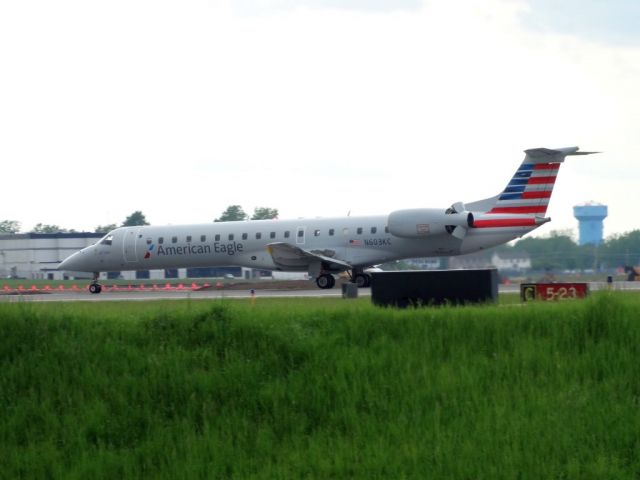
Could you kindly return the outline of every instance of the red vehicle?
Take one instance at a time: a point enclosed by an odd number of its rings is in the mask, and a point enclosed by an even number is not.
[[[640,281],[640,267],[626,266],[625,265],[624,270],[624,271],[627,275],[627,280],[630,281]]]

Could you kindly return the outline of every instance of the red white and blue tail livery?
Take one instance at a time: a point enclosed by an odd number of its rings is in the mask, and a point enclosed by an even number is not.
[[[596,152],[579,152],[576,146],[556,149],[538,148],[525,150],[526,157],[501,194],[497,196],[478,203],[485,207],[485,213],[475,219],[475,228],[536,227],[551,220],[545,216],[557,178],[560,167],[566,156],[591,154]]]
[[[58,269],[70,271],[95,272],[90,291],[98,294],[101,289],[97,282],[100,272],[178,268],[226,266],[230,265],[275,270],[309,272],[320,288],[330,288],[336,283],[333,274],[348,270],[353,281],[364,287],[368,284],[367,268],[382,263],[407,258],[446,256],[470,253],[504,243],[524,235],[550,220],[546,214],[559,169],[567,156],[584,155],[596,152],[579,152],[577,147],[555,149],[539,148],[526,150],[525,158],[502,192],[493,197],[468,203],[456,202],[448,208],[418,208],[398,210],[384,215],[360,217],[318,218],[209,223],[196,225],[120,227],[110,232],[96,244],[72,255],[61,263]]]
[[[489,213],[525,214],[545,215],[560,167],[566,155],[584,155],[592,152],[578,152],[577,146],[555,150],[542,148],[526,150],[526,158],[514,175],[494,206]]]

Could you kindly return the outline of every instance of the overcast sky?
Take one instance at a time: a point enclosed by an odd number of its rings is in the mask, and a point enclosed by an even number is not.
[[[537,231],[576,228],[572,206],[591,200],[609,205],[605,235],[640,228],[637,201],[640,183],[640,3],[636,0],[424,0],[304,0],[154,1],[25,0],[0,2],[0,219],[19,220],[25,232],[39,222],[88,231],[100,224],[121,223],[133,210],[142,210],[152,224],[209,223],[231,204],[240,204],[250,213],[256,205],[279,208],[281,218],[377,214],[407,207],[446,207],[457,201],[471,202],[500,192],[522,160],[524,148],[577,146],[604,152],[596,156],[569,158],[561,170],[548,213],[554,221]]]

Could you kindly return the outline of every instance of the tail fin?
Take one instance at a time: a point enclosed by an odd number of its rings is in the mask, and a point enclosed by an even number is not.
[[[502,193],[493,199],[493,205],[485,205],[490,208],[485,212],[492,214],[509,214],[545,216],[560,166],[564,161],[565,157],[571,155],[585,155],[598,152],[578,152],[578,147],[569,147],[556,149],[538,148],[525,150],[526,155],[524,160]]]

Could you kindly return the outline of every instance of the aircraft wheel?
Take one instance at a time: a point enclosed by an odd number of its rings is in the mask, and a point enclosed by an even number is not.
[[[89,287],[89,289],[90,293],[94,294],[98,294],[101,293],[102,288],[100,284],[94,283],[92,283]]]
[[[369,287],[371,282],[370,275],[366,274],[357,274],[355,277],[355,282],[359,289],[360,288],[364,288]]]
[[[330,289],[334,287],[335,283],[335,279],[332,275],[328,274],[324,274],[317,277],[316,282],[317,286],[322,289]]]

